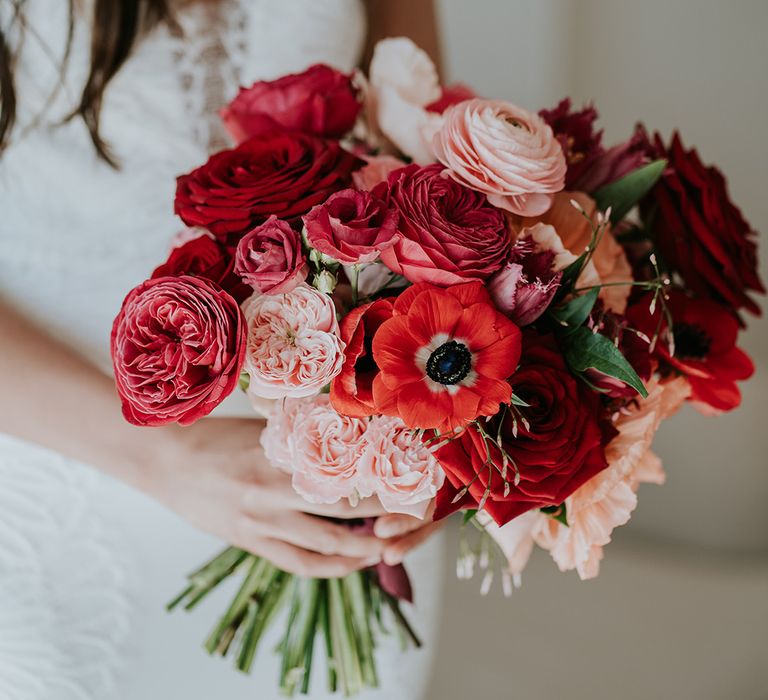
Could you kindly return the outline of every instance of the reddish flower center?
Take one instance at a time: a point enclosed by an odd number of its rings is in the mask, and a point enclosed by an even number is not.
[[[694,359],[698,360],[703,359],[708,355],[711,344],[711,338],[704,329],[697,325],[679,322],[674,324],[673,333],[675,344],[675,355],[682,359]]]
[[[436,382],[446,385],[456,384],[466,378],[471,369],[472,354],[467,346],[453,339],[444,343],[431,353],[426,364],[426,372],[429,377]]]

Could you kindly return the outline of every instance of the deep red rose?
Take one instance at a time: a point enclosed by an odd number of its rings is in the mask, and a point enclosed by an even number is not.
[[[735,381],[748,379],[754,373],[754,366],[748,355],[736,346],[738,322],[726,308],[709,299],[693,299],[678,291],[672,291],[669,296],[667,306],[672,318],[672,330],[671,334],[659,302],[650,314],[651,295],[646,295],[627,310],[627,318],[631,324],[651,338],[658,332],[658,338],[653,346],[656,356],[663,364],[662,371],[669,370],[685,375],[691,387],[690,399],[700,407],[709,407],[708,413],[717,413],[734,409],[740,405],[742,397]]]
[[[216,153],[202,166],[177,180],[175,211],[187,225],[204,227],[221,239],[241,234],[273,215],[285,220],[303,215],[334,192],[347,186],[351,178],[351,172],[363,163],[335,142],[304,134],[276,133],[251,139],[232,149]]]
[[[235,271],[245,282],[261,293],[270,294],[279,294],[289,292],[306,279],[309,269],[302,248],[300,236],[289,224],[272,216],[267,221],[248,232],[238,243],[235,260]]]
[[[680,275],[688,289],[699,297],[710,298],[736,310],[745,308],[752,313],[760,315],[759,306],[748,295],[749,291],[766,292],[757,272],[757,257],[756,234],[730,199],[725,180],[721,172],[713,166],[704,166],[695,150],[685,150],[678,133],[674,134],[669,147],[665,147],[658,132],[650,142],[641,126],[638,133],[643,134],[649,158],[667,158],[668,166],[658,183],[641,203],[641,212],[666,266]]]
[[[204,233],[176,247],[171,251],[167,260],[153,271],[151,278],[188,275],[206,278],[216,283],[240,302],[249,296],[252,292],[251,288],[243,282],[234,271],[234,252],[223,245],[206,233]]]
[[[296,131],[327,138],[340,138],[352,129],[361,108],[357,93],[350,76],[323,64],[316,64],[301,73],[288,75],[271,81],[258,81],[248,88],[241,88],[237,96],[220,113],[226,127],[236,142],[278,130]]]
[[[388,209],[384,202],[368,192],[347,189],[334,194],[324,203],[313,208],[304,218],[308,242],[313,248],[343,264],[368,263],[379,257],[381,251],[394,245],[397,234],[396,230],[398,215],[395,210]]]
[[[132,425],[155,426],[175,422],[186,426],[210,413],[237,386],[245,352],[246,326],[237,302],[217,285],[201,277],[183,276],[155,278],[142,283],[128,294],[112,327],[111,350],[117,389],[122,402],[123,415]]]
[[[465,282],[485,280],[499,270],[507,259],[511,248],[511,237],[505,216],[500,210],[489,204],[485,195],[474,191],[443,175],[444,166],[437,164],[424,167],[413,164],[390,173],[386,181],[376,186],[372,192],[400,213],[398,229],[401,236],[392,247],[383,251],[381,255],[382,262],[393,271],[413,282],[426,282],[444,287]]]
[[[526,422],[509,410],[503,411],[489,422],[482,425],[487,434],[496,438],[500,435],[502,444],[510,459],[505,482],[501,477],[502,453],[490,442],[485,442],[476,428],[472,427],[439,449],[437,456],[446,473],[447,481],[437,496],[436,519],[462,508],[477,508],[488,486],[491,491],[483,507],[500,526],[531,509],[559,505],[581,485],[608,466],[603,448],[612,435],[601,423],[604,413],[599,395],[577,381],[567,369],[562,354],[550,339],[528,331],[524,336],[521,366],[511,379],[515,394],[530,405],[519,409]],[[454,500],[465,487],[469,487],[465,495],[453,504]],[[496,466],[488,468],[488,449]],[[516,468],[520,482],[515,486]]]
[[[460,83],[456,83],[451,85],[441,87],[441,94],[439,98],[425,107],[427,111],[434,112],[440,114],[449,107],[460,102],[477,97],[476,93],[469,87]]]
[[[330,396],[331,402],[335,410],[343,415],[358,417],[374,415],[377,411],[374,404],[372,389],[373,382],[379,371],[373,359],[372,348],[372,340],[379,327],[393,315],[393,301],[388,298],[382,298],[354,309],[340,322],[340,336],[345,345],[344,362],[341,372],[331,383]]]

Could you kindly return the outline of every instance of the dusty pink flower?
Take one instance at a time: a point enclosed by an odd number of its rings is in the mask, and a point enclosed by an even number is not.
[[[549,126],[537,115],[507,102],[496,100],[474,99],[449,107],[442,116],[444,123],[433,137],[433,149],[438,160],[448,168],[448,173],[459,182],[486,195],[491,204],[523,216],[535,216],[543,213],[550,207],[553,194],[563,189],[566,172],[566,162],[560,145]]]
[[[444,482],[445,475],[433,453],[413,431],[407,428],[399,418],[377,416],[370,421],[365,436],[366,447],[358,464],[360,479],[359,490],[361,496],[378,495],[383,507],[390,513],[402,513],[423,519],[430,502]]]
[[[398,213],[393,209],[389,209],[383,201],[369,192],[347,189],[333,194],[324,204],[314,207],[304,218],[307,239],[310,245],[321,253],[343,264],[370,263],[378,258],[382,250],[390,247],[396,242]]]
[[[235,262],[235,272],[248,284],[258,291],[267,294],[278,294],[289,292],[306,278],[308,267],[306,259],[302,250],[300,236],[285,222],[272,215],[267,221],[248,232],[240,241],[237,247]]]
[[[340,338],[334,305],[330,297],[304,283],[284,295],[261,295],[256,293],[242,305],[247,324],[247,343],[244,369],[250,376],[248,392],[256,396],[265,398],[304,397],[317,393],[342,370],[344,345]]]
[[[388,174],[403,167],[407,164],[395,156],[388,155],[379,155],[375,156],[360,156],[367,164],[353,173],[352,179],[356,189],[370,191],[378,184],[387,180]]]

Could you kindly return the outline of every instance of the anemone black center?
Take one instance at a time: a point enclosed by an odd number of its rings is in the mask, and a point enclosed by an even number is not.
[[[469,374],[471,367],[471,351],[463,344],[451,339],[432,352],[426,363],[426,373],[433,380],[439,383],[447,385],[457,384]]]
[[[709,352],[711,344],[711,337],[700,326],[691,324],[681,323],[675,323],[673,332],[675,343],[675,354],[681,358],[698,359],[703,359]]]
[[[372,336],[365,335],[364,340],[364,346],[363,351],[355,363],[355,370],[356,374],[367,374],[377,371],[378,369],[373,357],[372,346]]]

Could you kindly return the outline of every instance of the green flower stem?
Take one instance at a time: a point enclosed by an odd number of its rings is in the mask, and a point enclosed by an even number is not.
[[[363,680],[356,646],[350,624],[350,619],[340,579],[328,579],[329,599],[329,613],[332,643],[335,660],[342,693],[347,697],[354,695],[362,690]]]
[[[185,609],[191,610],[212,590],[223,580],[233,573],[249,555],[241,549],[229,547],[215,557],[198,570],[189,575],[189,584],[186,589],[166,606],[167,610],[171,611],[186,599]]]
[[[366,685],[376,687],[378,683],[373,653],[375,644],[370,624],[370,609],[366,601],[365,590],[362,572],[357,571],[345,577],[342,582],[346,595],[348,605],[351,612],[350,620],[353,624],[354,634],[361,664],[363,679]]]
[[[307,657],[311,659],[312,649],[314,644],[320,583],[319,579],[296,579],[297,583],[295,590],[298,598],[295,618],[289,622],[286,643],[283,653],[283,668],[284,672],[281,676],[281,689],[289,695],[293,695],[299,682],[309,672],[305,665]]]
[[[336,669],[337,665],[335,656],[334,656],[332,635],[330,625],[329,603],[328,582],[324,579],[320,584],[318,612],[319,623],[323,631],[327,660],[327,683],[328,691],[332,693],[336,693],[338,675]]]

